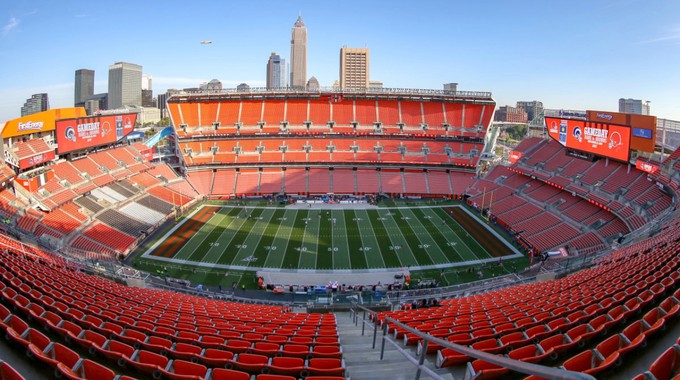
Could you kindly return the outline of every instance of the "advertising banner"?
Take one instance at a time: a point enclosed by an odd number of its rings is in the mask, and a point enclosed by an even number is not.
[[[568,148],[578,150],[627,162],[629,158],[630,148],[630,128],[606,123],[592,122],[580,120],[564,119],[549,117],[545,117],[546,125],[550,136],[564,146]]]
[[[518,152],[513,150],[509,152],[509,162],[514,164],[515,163],[523,156],[522,152]]]
[[[654,175],[659,174],[660,170],[659,167],[653,164],[638,159],[636,163],[636,168],[640,170]]]
[[[588,110],[586,113],[587,120],[595,122],[612,124],[625,125],[629,125],[629,114],[616,112],[600,111]]]
[[[107,115],[73,119],[62,120],[56,121],[57,153],[62,154],[74,151],[113,143],[121,139],[133,131],[136,120],[137,114],[133,113],[129,114]]]
[[[656,131],[657,116],[640,115],[632,114],[629,117],[630,123],[632,130],[631,145],[631,149],[633,149],[651,153],[655,153]]]
[[[53,150],[47,152],[34,155],[33,156],[24,158],[19,160],[19,168],[22,170],[35,166],[41,163],[53,160],[55,157],[55,153]]]

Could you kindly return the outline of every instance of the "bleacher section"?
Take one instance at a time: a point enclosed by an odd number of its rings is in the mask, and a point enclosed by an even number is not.
[[[557,142],[550,140],[539,140],[532,139],[524,141],[522,149],[530,150],[532,154],[526,155],[512,166],[513,170],[535,178],[560,189],[564,189],[586,199],[607,210],[611,210],[625,221],[630,229],[638,228],[647,220],[653,219],[668,208],[673,203],[668,191],[662,190],[662,186],[657,185],[654,178],[630,165],[607,159],[600,159],[593,162],[565,155],[567,151]]]
[[[320,99],[308,99],[258,97],[252,100],[246,97],[230,99],[226,97],[217,103],[213,100],[206,101],[190,98],[170,102],[169,111],[180,138],[220,135],[265,133],[269,134],[306,133],[341,133],[345,134],[374,133],[425,135],[454,137],[483,138],[495,106],[486,100],[481,102],[452,101],[444,96],[445,102],[436,102],[404,99],[397,101],[384,97],[366,99],[343,96],[333,100],[333,95],[323,95]],[[216,120],[220,126],[213,126],[213,112],[217,113]],[[281,122],[287,122],[286,128],[282,129]]]
[[[80,273],[77,269],[53,264],[46,259],[27,258],[22,252],[11,249],[0,252],[2,304],[0,308],[3,331],[7,334],[9,345],[23,352],[30,352],[29,357],[38,372],[43,368],[68,378],[99,379],[112,379],[118,375],[145,377],[155,374],[171,378],[248,378],[263,371],[275,373],[320,373],[346,375],[334,314],[291,313],[279,306],[252,305],[213,300],[166,291],[129,287],[98,277]],[[295,362],[299,369],[286,368],[288,361]],[[3,368],[0,373],[6,378],[9,369]],[[3,235],[2,241],[12,241]]]
[[[495,354],[506,354],[510,358],[543,365],[560,366],[565,369],[585,372],[598,377],[615,375],[622,362],[642,351],[644,346],[653,342],[665,326],[676,321],[680,307],[679,272],[680,230],[672,228],[668,232],[621,250],[600,265],[556,280],[520,285],[472,296],[442,301],[439,307],[412,309],[410,303],[398,311],[375,313],[372,320],[382,325],[388,316],[439,338]],[[436,357],[436,364],[441,367],[456,366],[468,370],[470,378],[511,376],[510,370],[477,360],[431,343],[427,347],[427,352]],[[398,328],[388,325],[388,332],[408,345],[418,345],[419,350],[423,350],[422,341]],[[673,370],[677,375],[677,366],[672,365]]]
[[[468,199],[468,203],[479,209],[488,209],[496,222],[516,233],[516,239],[539,252],[564,245],[576,249],[600,249],[629,232],[629,228],[608,209],[556,187],[552,189],[546,188],[547,184],[504,167],[494,167],[484,180],[478,180],[468,192],[473,195]],[[546,230],[559,231],[564,230],[564,233],[547,234]]]
[[[72,161],[61,161],[46,167],[55,175],[36,191],[30,192],[20,186],[15,186],[17,196],[6,190],[0,191],[0,213],[6,213],[5,217],[20,232],[54,249],[61,247],[68,252],[99,258],[107,255],[112,258],[131,249],[136,243],[139,236],[174,213],[174,207],[185,207],[198,200],[198,194],[185,178],[178,176],[167,164],[153,165],[141,161],[140,149],[144,146],[134,145],[96,152]],[[104,228],[112,230],[114,235],[123,233],[125,237],[108,241],[109,235],[98,233]],[[29,207],[29,201],[34,208],[37,204],[45,213]]]

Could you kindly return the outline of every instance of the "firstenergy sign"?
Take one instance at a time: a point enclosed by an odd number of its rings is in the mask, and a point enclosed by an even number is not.
[[[44,123],[44,122],[40,121],[36,121],[36,122],[32,121],[28,120],[30,121],[23,122],[19,122],[18,125],[17,129],[20,131],[38,131],[42,130]]]
[[[55,126],[56,120],[69,118],[86,117],[85,109],[81,107],[74,107],[72,108],[59,108],[45,111],[29,115],[19,118],[13,120],[7,121],[2,129],[2,137],[5,139],[37,133],[49,132],[55,130]]]

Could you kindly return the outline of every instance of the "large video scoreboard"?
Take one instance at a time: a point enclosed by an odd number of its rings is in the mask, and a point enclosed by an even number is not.
[[[585,120],[573,118],[545,117],[545,121],[548,132],[551,137],[567,148],[574,150],[611,158],[625,162],[629,160],[631,149],[650,152],[654,152],[654,145],[656,134],[656,117],[652,116],[617,113],[598,111],[587,111]]]

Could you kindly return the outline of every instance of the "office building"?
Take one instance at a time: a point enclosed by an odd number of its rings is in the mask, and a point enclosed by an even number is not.
[[[528,120],[530,121],[534,120],[538,117],[542,117],[544,109],[542,101],[533,100],[535,101],[520,101],[516,102],[516,108],[523,108],[527,115]]]
[[[217,79],[213,79],[208,82],[201,83],[199,86],[199,90],[201,91],[216,92],[220,92],[223,90],[223,86],[221,82]]]
[[[288,87],[288,69],[287,62],[281,56],[276,53],[271,53],[267,65],[266,81],[266,85],[267,89],[271,89],[282,88]]]
[[[313,76],[307,81],[306,85],[306,89],[309,91],[319,91],[320,87],[320,85],[317,79]]]
[[[383,81],[371,80],[369,82],[369,89],[375,90],[379,90],[383,88],[384,86]]]
[[[94,70],[84,69],[75,70],[74,106],[84,106],[86,99],[94,94],[94,77],[95,73]]]
[[[290,87],[297,88],[304,88],[307,80],[307,30],[300,15],[292,28],[291,37],[290,73]]]
[[[96,114],[103,110],[108,110],[108,93],[100,93],[87,97],[84,103],[84,106],[88,115]]]
[[[142,107],[155,107],[155,100],[153,96],[152,83],[152,76],[147,74],[143,74],[142,77],[141,93],[142,95]]]
[[[141,90],[142,98],[142,107],[155,107],[155,99],[154,99],[152,90],[147,90],[143,89]]]
[[[443,86],[443,90],[446,92],[456,92],[457,90],[458,83],[445,83]]]
[[[522,123],[528,123],[528,118],[527,113],[524,109],[519,107],[505,106],[500,106],[496,111],[494,116],[494,120],[499,122]]]
[[[637,99],[633,99],[629,98],[628,99],[620,98],[619,101],[619,112],[623,113],[627,113],[645,115],[650,115],[650,110],[649,101],[645,101]]]
[[[130,63],[122,62],[117,62],[109,67],[108,94],[108,109],[117,109],[126,106],[142,106],[142,66]]]
[[[159,94],[157,97],[157,103],[158,107],[160,110],[160,118],[162,119],[170,116],[169,115],[166,105],[166,102],[170,95],[166,93],[163,94]]]
[[[343,47],[340,51],[340,87],[343,89],[364,89],[369,87],[369,74],[370,56],[368,48],[353,48]]]
[[[21,108],[21,117],[25,116],[48,110],[49,110],[49,102],[47,93],[38,93],[40,94],[35,94],[28,98],[24,104]]]

